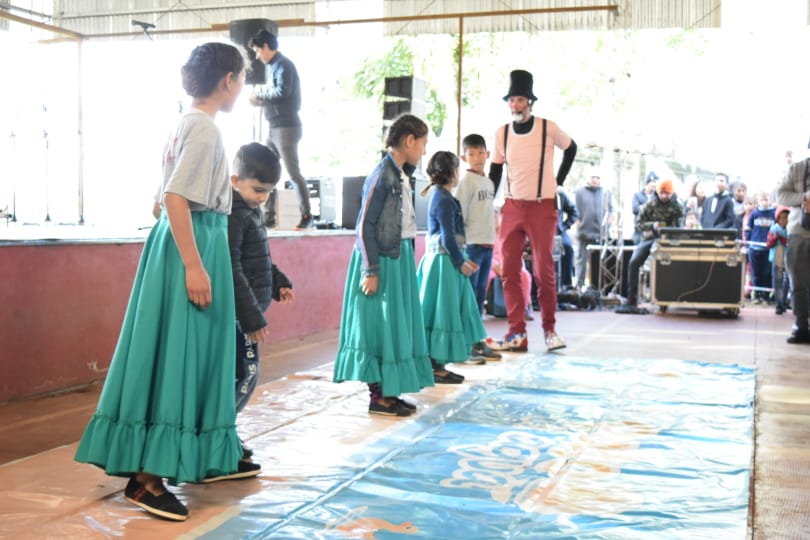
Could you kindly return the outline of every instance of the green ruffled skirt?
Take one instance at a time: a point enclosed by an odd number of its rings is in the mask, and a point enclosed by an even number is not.
[[[235,426],[235,332],[234,289],[227,233],[227,216],[210,212],[191,212],[194,233],[203,264],[211,280],[213,300],[209,309],[201,310],[188,300],[185,282],[185,271],[165,214],[154,226],[144,246],[119,339],[96,410],[80,441],[75,457],[77,461],[98,465],[109,475],[126,476],[136,472],[150,473],[168,479],[171,484],[199,481],[207,476],[236,471],[242,452]]]
[[[399,258],[380,256],[379,284],[377,294],[366,296],[361,289],[363,259],[359,251],[354,249],[350,263],[345,289],[340,329],[339,348],[335,362],[333,379],[336,383],[351,380],[380,384],[383,396],[393,397],[434,385],[432,368],[429,360],[418,293],[413,246],[411,240],[402,240]]]
[[[468,359],[473,345],[484,339],[487,334],[482,322],[476,299],[470,280],[455,267],[447,254],[433,253],[426,253],[420,262],[417,277],[420,288],[420,297],[427,341],[430,357],[440,364],[462,362]]]

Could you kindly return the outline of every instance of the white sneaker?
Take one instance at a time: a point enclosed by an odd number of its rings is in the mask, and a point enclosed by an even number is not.
[[[545,341],[547,348],[547,352],[552,352],[566,347],[566,344],[562,338],[554,332],[552,331],[545,334]]]

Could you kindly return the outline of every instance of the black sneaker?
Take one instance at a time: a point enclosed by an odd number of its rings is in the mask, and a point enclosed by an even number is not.
[[[308,214],[303,214],[299,223],[296,227],[296,230],[303,230],[310,229],[314,227],[314,220],[312,215],[307,213]]]
[[[157,496],[150,493],[141,483],[137,482],[133,475],[130,479],[124,491],[124,497],[129,501],[152,514],[165,519],[176,521],[185,521],[188,517],[188,510],[171,492],[167,490],[162,494]]]
[[[403,401],[398,398],[386,398],[390,400],[390,404],[386,405],[378,401],[371,401],[369,405],[369,413],[390,416],[406,417],[411,415],[415,409],[410,409]]]
[[[234,480],[250,478],[257,476],[261,473],[261,467],[258,463],[254,463],[243,459],[238,462],[238,468],[236,472],[226,474],[209,476],[203,479],[200,483],[210,483],[228,480]]]

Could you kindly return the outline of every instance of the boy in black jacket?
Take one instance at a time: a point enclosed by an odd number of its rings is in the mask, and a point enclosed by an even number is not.
[[[261,207],[275,187],[281,175],[280,158],[268,147],[256,142],[241,146],[235,157],[231,179],[233,190],[232,210],[229,219],[229,241],[234,280],[237,323],[236,372],[236,412],[240,412],[248,402],[257,384],[259,368],[258,343],[266,340],[270,334],[264,314],[273,299],[286,304],[293,301],[292,283],[272,262]],[[246,460],[252,455],[252,451],[243,445],[243,456]]]

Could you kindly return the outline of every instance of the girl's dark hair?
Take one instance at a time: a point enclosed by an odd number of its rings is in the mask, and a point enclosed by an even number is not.
[[[451,183],[455,172],[459,166],[459,159],[454,153],[447,151],[438,151],[432,155],[426,168],[426,172],[432,182],[420,192],[423,196],[427,193],[431,186],[436,185],[440,186]]]
[[[207,97],[213,93],[222,78],[229,73],[241,74],[245,64],[243,55],[236,47],[223,43],[211,42],[196,47],[192,52],[186,64],[181,68],[182,86],[189,95],[195,98]]]
[[[428,127],[425,122],[413,115],[409,114],[402,114],[395,120],[388,130],[385,145],[386,148],[391,148],[399,146],[408,135],[412,135],[416,138],[425,137],[428,133]]]

